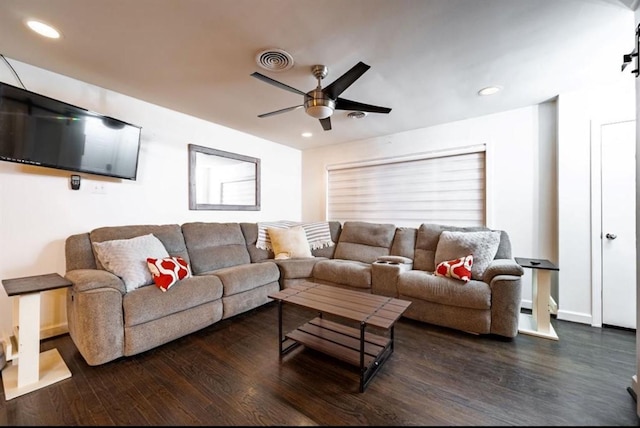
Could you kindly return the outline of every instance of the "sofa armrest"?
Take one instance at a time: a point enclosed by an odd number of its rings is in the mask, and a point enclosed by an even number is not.
[[[491,289],[491,322],[490,333],[510,338],[516,337],[518,331],[518,327],[521,307],[522,275],[497,275],[492,277],[491,281],[489,285]]]
[[[371,292],[374,294],[397,298],[398,296],[397,286],[398,276],[403,272],[412,270],[413,264],[412,259],[399,256],[384,256],[378,258],[372,265],[371,276]]]
[[[123,300],[126,290],[123,281],[117,276],[107,271],[96,269],[78,269],[65,272],[65,277],[74,283],[67,290],[66,310],[69,333],[76,347],[89,365],[98,365],[111,361],[124,355],[124,329]]]
[[[77,270],[66,271],[65,278],[73,283],[72,289],[76,292],[82,292],[100,288],[111,288],[125,294],[126,288],[124,283],[121,278],[107,271],[98,269],[77,269]]]
[[[490,263],[486,269],[483,274],[483,281],[490,284],[493,279],[494,278],[499,275],[505,275],[520,276],[524,275],[524,269],[513,259],[493,259]]]

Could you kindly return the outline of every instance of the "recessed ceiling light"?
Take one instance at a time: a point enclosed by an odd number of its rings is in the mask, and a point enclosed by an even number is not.
[[[495,94],[501,91],[503,87],[497,86],[490,86],[482,89],[478,91],[478,95],[482,96],[486,96]]]
[[[50,26],[39,21],[34,20],[30,20],[25,24],[31,29],[35,32],[45,37],[56,39],[60,38],[60,32],[54,28]]]
[[[300,135],[303,137],[308,138],[312,136],[313,134],[310,132],[304,132]]]

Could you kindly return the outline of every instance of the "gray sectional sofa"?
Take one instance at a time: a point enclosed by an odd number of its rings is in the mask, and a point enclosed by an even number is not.
[[[309,281],[410,300],[412,304],[404,315],[409,318],[480,334],[494,334],[510,338],[516,336],[520,304],[522,268],[513,261],[508,235],[500,231],[500,244],[495,256],[480,278],[462,284],[459,280],[433,275],[438,237],[443,230],[468,231],[489,230],[485,228],[462,228],[425,224],[417,228],[403,228],[390,224],[331,221],[329,225],[333,246],[312,250],[313,258],[275,260],[273,251],[257,248],[258,223],[191,222],[183,224],[109,226],[70,236],[66,239],[66,277],[74,284],[67,290],[67,317],[70,336],[88,365],[100,365],[118,358],[138,354],[213,324],[270,302],[269,294],[302,281]],[[189,263],[192,274],[163,293],[154,286],[144,286],[128,292],[121,278],[106,270],[94,252],[93,243],[132,238],[152,234],[160,240],[170,256],[181,257]]]

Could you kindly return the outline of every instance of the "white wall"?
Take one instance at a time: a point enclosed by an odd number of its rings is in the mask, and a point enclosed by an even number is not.
[[[590,324],[594,324],[594,302],[598,302],[592,294],[594,282],[599,280],[592,270],[598,270],[600,266],[592,263],[592,253],[600,242],[593,235],[592,227],[599,219],[597,210],[592,214],[592,184],[598,173],[597,166],[592,166],[591,143],[591,135],[592,123],[605,123],[618,119],[632,120],[635,115],[634,82],[631,76],[621,73],[619,82],[585,91],[561,94],[558,99],[558,201],[559,219],[558,234],[559,262],[559,305],[558,318],[566,320]],[[596,316],[595,325],[599,324]]]
[[[514,256],[544,258],[557,262],[557,239],[554,233],[557,228],[555,177],[555,156],[556,146],[555,131],[556,103],[552,101],[546,103],[482,117],[414,130],[385,137],[354,142],[338,146],[331,146],[304,151],[302,156],[303,170],[302,185],[305,190],[302,200],[302,216],[305,221],[324,220],[326,211],[326,167],[331,164],[392,157],[452,148],[487,144],[487,225],[492,228],[507,230],[510,236]],[[530,272],[526,272],[523,290],[523,307],[531,307]]]
[[[260,221],[285,219],[299,220],[301,216],[301,152],[297,150],[154,105],[16,61],[8,58],[28,90],[126,121],[142,127],[142,140],[137,181],[102,178],[82,173],[81,190],[70,190],[69,179],[71,172],[4,162],[0,163],[0,279],[6,279],[54,272],[65,274],[64,240],[71,234],[87,232],[94,228],[108,225],[184,223],[190,221]],[[261,159],[261,211],[190,211],[188,203],[188,143],[215,148]],[[44,293],[41,316],[43,330],[62,328],[67,323],[63,289]],[[16,306],[1,288],[0,294],[0,338],[12,328],[12,308]],[[21,86],[3,62],[0,66],[0,80],[15,86]],[[104,184],[106,194],[95,194],[90,191],[94,183]]]

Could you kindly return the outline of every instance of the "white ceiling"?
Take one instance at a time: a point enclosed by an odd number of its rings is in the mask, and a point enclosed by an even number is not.
[[[300,149],[370,138],[540,103],[562,93],[610,81],[621,74],[622,55],[634,49],[634,13],[639,0],[138,0],[0,0],[0,53],[7,57],[270,140]],[[317,82],[309,70],[313,64],[327,65],[330,73],[322,82],[323,88],[360,61],[372,66],[369,70],[340,96],[350,100],[392,108],[391,114],[371,114],[360,120],[346,118],[347,111],[334,111],[331,131],[323,131],[318,121],[300,109],[260,119],[258,115],[302,103],[302,97],[249,76],[256,71],[304,92],[314,89]],[[295,67],[285,72],[269,72],[256,66],[255,55],[266,48],[284,49],[294,57]],[[28,18],[37,18],[58,28],[64,36],[55,42],[33,34],[23,23]],[[491,97],[478,97],[477,90],[489,85],[501,85],[505,90]],[[301,138],[302,131],[313,131],[313,138]]]

